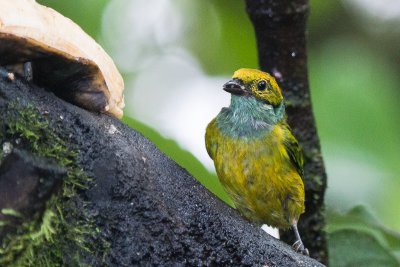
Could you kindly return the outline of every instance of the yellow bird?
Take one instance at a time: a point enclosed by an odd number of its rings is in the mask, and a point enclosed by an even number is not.
[[[286,121],[285,108],[282,93],[275,79],[267,73],[253,69],[239,69],[234,74],[231,80],[224,84],[223,89],[231,94],[231,102],[229,107],[225,107],[208,125],[205,138],[208,154],[213,159],[218,177],[240,213],[245,217],[254,222],[284,229],[292,227],[296,237],[296,241],[293,245],[295,250],[308,255],[308,251],[304,246],[297,228],[297,223],[300,216],[304,211],[303,156],[298,142],[292,133]]]

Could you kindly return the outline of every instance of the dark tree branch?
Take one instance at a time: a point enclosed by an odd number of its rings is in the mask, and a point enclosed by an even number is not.
[[[312,257],[326,264],[328,259],[325,235],[323,231],[325,223],[324,214],[324,194],[326,186],[326,175],[323,162],[310,99],[307,69],[306,34],[306,25],[308,14],[308,0],[246,0],[248,13],[254,27],[257,40],[260,68],[274,75],[282,88],[287,104],[288,121],[303,148],[306,162],[305,166],[306,212],[300,217],[299,228],[304,242]],[[281,233],[282,239],[291,243],[295,239],[289,231]]]
[[[6,141],[19,149],[29,149],[28,139],[33,135],[26,129],[25,135],[10,135],[10,124],[24,121],[23,117],[26,111],[30,111],[29,118],[35,117],[43,129],[41,135],[32,139],[52,141],[45,136],[49,130],[52,136],[65,142],[71,150],[76,151],[76,162],[85,171],[77,177],[91,176],[93,184],[86,189],[77,190],[76,195],[61,198],[61,211],[67,200],[73,207],[63,220],[80,220],[78,211],[84,210],[88,221],[94,224],[96,230],[92,237],[95,245],[104,240],[108,246],[97,246],[87,252],[62,240],[68,240],[63,231],[57,231],[51,240],[42,244],[46,249],[39,247],[35,252],[43,255],[48,249],[55,250],[51,255],[59,255],[57,264],[64,266],[78,266],[71,263],[71,259],[80,260],[92,266],[271,266],[323,266],[310,258],[294,252],[291,247],[271,237],[255,226],[246,221],[236,212],[209,192],[184,170],[162,153],[148,140],[116,119],[105,115],[94,114],[78,108],[35,86],[25,84],[18,79],[12,80],[3,76],[0,80],[0,141],[2,146]],[[18,124],[18,128],[29,127],[29,122],[24,125]],[[13,188],[7,187],[10,194],[14,194]],[[46,180],[49,176],[43,175],[42,179]],[[5,164],[4,160],[0,160],[0,164]],[[10,114],[14,116],[11,123]]]

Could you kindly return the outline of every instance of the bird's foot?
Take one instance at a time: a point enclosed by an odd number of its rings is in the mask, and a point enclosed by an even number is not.
[[[295,251],[304,255],[309,256],[309,252],[307,248],[305,248],[305,247],[301,240],[297,240],[292,246]]]

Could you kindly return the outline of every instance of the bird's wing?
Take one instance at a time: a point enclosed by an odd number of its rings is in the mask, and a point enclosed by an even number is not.
[[[303,178],[304,173],[303,169],[304,161],[302,150],[297,140],[293,135],[289,127],[290,126],[286,126],[286,135],[283,143],[285,147],[291,161],[291,162],[294,166],[299,174],[300,174],[301,178]]]
[[[219,132],[216,126],[216,119],[213,119],[208,125],[206,131],[205,138],[206,148],[209,155],[213,160],[214,158],[217,144],[216,140],[218,137]]]

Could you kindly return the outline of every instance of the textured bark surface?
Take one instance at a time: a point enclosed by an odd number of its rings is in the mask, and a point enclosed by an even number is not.
[[[67,173],[64,169],[54,165],[53,162],[39,158],[27,152],[17,149],[13,149],[4,159],[0,167],[0,211],[4,209],[12,209],[29,219],[33,219],[34,215],[42,217],[46,202],[52,194],[57,192],[61,185],[62,179]],[[24,222],[22,218],[8,215],[0,214],[0,221],[8,221],[12,225],[19,225]],[[11,228],[9,225],[0,228],[0,242]],[[40,179],[45,176],[46,180]],[[6,147],[11,143],[6,143]]]
[[[273,238],[243,219],[238,213],[216,198],[183,169],[162,153],[148,140],[116,119],[105,115],[93,114],[70,104],[58,98],[53,94],[18,80],[10,80],[1,76],[0,81],[0,129],[7,130],[7,110],[11,108],[22,111],[31,106],[38,112],[38,119],[47,123],[50,130],[67,143],[70,148],[78,152],[77,159],[85,174],[93,179],[93,185],[85,190],[79,190],[76,199],[84,199],[85,207],[80,207],[80,201],[76,201],[76,209],[85,208],[97,228],[102,239],[107,241],[109,245],[105,251],[92,251],[81,259],[91,266],[268,266],[323,266],[311,258],[296,253],[287,245]],[[68,261],[75,252],[70,249],[64,249],[61,254],[64,260],[63,266],[69,266]],[[23,150],[24,143],[15,142],[15,137],[1,142],[12,142],[13,148]],[[55,240],[64,236],[54,236]],[[69,214],[70,220],[75,214]],[[51,169],[59,170],[52,165]],[[47,159],[41,159],[42,164]],[[45,174],[41,179],[47,179]],[[61,169],[57,173],[63,174]]]
[[[307,68],[306,35],[306,26],[309,8],[307,0],[246,0],[248,14],[253,24],[257,40],[260,68],[274,75],[282,89],[286,102],[289,125],[302,146],[305,158],[306,212],[300,217],[299,228],[302,238],[312,257],[323,263],[328,263],[326,239],[323,229],[325,225],[324,210],[324,194],[326,187],[326,176],[312,109],[309,91]],[[281,238],[291,244],[294,240],[294,235],[289,231],[281,232]]]

